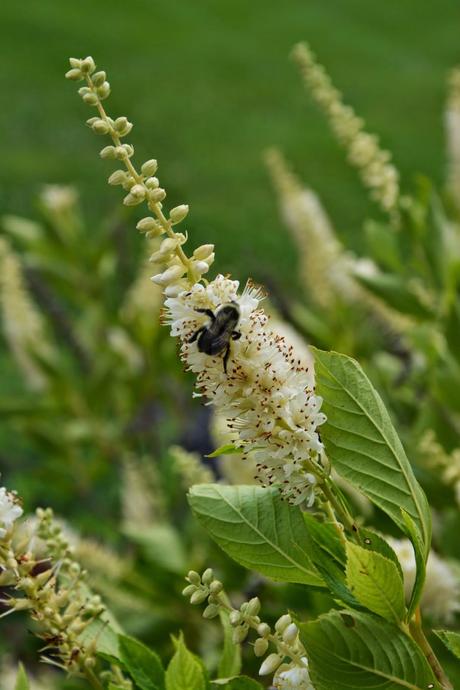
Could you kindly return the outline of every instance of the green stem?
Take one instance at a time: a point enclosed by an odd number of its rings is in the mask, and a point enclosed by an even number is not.
[[[102,683],[99,680],[93,671],[89,668],[85,668],[84,672],[86,678],[94,690],[104,690]]]
[[[358,530],[358,528],[352,516],[343,504],[339,501],[327,479],[324,482],[320,484],[321,489],[327,500],[344,526],[350,533],[354,535],[359,542],[361,541]]]
[[[417,609],[414,619],[410,623],[409,627],[412,637],[420,648],[427,660],[443,690],[454,690],[453,686],[440,664],[435,654],[424,633],[419,609]]]

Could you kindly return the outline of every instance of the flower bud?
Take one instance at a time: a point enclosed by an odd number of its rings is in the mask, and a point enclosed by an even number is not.
[[[151,159],[147,161],[141,166],[141,170],[142,174],[146,177],[150,177],[154,175],[155,175],[156,171],[157,171],[158,167],[157,161],[155,159]]]
[[[105,81],[102,85],[97,88],[97,94],[102,101],[110,95],[110,86],[109,82]]]
[[[120,136],[126,136],[132,129],[133,125],[126,117],[122,116],[117,118],[114,122],[114,128]]]
[[[69,58],[69,63],[71,67],[71,68],[80,69],[81,67],[81,59],[74,58],[70,57],[72,58]]]
[[[134,152],[134,148],[132,145],[128,144],[122,144],[121,147],[116,147],[121,149],[121,156],[122,158],[126,157],[130,158],[133,156]]]
[[[283,633],[284,631],[291,623],[292,622],[291,617],[289,614],[285,614],[279,618],[275,624],[275,630],[280,633]]]
[[[266,623],[261,623],[257,628],[257,633],[262,637],[267,637],[270,633],[270,626]]]
[[[132,195],[142,200],[145,198],[145,189],[143,185],[141,184],[136,184],[131,188],[130,192]]]
[[[209,271],[209,266],[207,262],[203,261],[193,261],[192,264],[193,270],[197,273],[201,275]]]
[[[275,653],[272,653],[265,659],[261,666],[259,670],[259,676],[267,675],[271,674],[278,668],[282,661],[282,657]]]
[[[259,600],[257,597],[253,597],[248,603],[247,612],[246,610],[247,615],[251,616],[255,616],[259,613],[261,605]]]
[[[190,599],[190,603],[193,605],[200,604],[206,600],[208,595],[208,593],[206,589],[197,589],[192,595]]]
[[[98,98],[96,94],[92,93],[86,93],[86,94],[82,96],[83,101],[88,105],[92,106],[96,106],[98,102]]]
[[[173,224],[176,224],[180,222],[185,219],[188,214],[189,210],[189,205],[183,204],[178,206],[171,209],[169,216]]]
[[[157,220],[152,217],[146,217],[137,222],[136,228],[141,232],[154,232],[158,230],[163,231],[161,224]]]
[[[182,591],[182,595],[186,597],[190,597],[196,590],[197,589],[195,585],[191,584],[189,585],[187,585]]]
[[[157,284],[162,285],[166,285],[170,283],[174,282],[184,274],[185,268],[181,266],[175,265],[165,270],[163,273],[156,275],[152,277],[152,281]]]
[[[87,57],[81,61],[80,68],[83,74],[91,74],[95,71],[96,67],[95,63],[92,57],[90,56]]]
[[[165,287],[164,294],[168,297],[176,297],[183,291],[185,286],[178,283]]]
[[[218,605],[211,603],[205,609],[203,613],[203,618],[207,619],[211,619],[216,617],[219,613],[220,608]]]
[[[139,204],[142,203],[143,199],[141,196],[138,196],[130,192],[124,197],[123,202],[123,204],[127,206],[134,206]]]
[[[159,186],[159,181],[157,177],[149,177],[145,180],[145,184],[148,189],[157,189]]]
[[[210,567],[203,572],[202,579],[203,584],[209,585],[212,582],[213,578],[213,571]],[[169,240],[164,240],[161,246],[165,245],[168,241]]]
[[[232,610],[230,613],[229,617],[229,621],[232,626],[238,626],[240,622],[242,617],[240,612],[236,610]]]
[[[149,191],[149,199],[152,203],[156,203],[161,201],[166,197],[166,193],[164,189],[162,188],[158,188]]]
[[[129,176],[127,172],[123,170],[120,169],[113,172],[108,179],[108,183],[111,185],[118,185],[126,183],[127,179]]]
[[[83,77],[81,70],[77,68],[73,68],[66,72],[65,77],[66,78],[70,80],[77,81],[81,80]]]
[[[298,629],[296,624],[295,623],[291,623],[285,630],[283,634],[283,639],[287,644],[294,642],[294,641],[297,637],[298,633]]]
[[[110,126],[109,125],[105,120],[101,119],[96,119],[96,120],[91,126],[91,127],[96,134],[104,135],[108,134],[110,130]]]
[[[92,81],[95,86],[98,87],[102,85],[106,79],[106,75],[105,71],[98,71],[92,75]]]
[[[104,159],[115,159],[116,157],[116,149],[114,146],[110,145],[105,147],[100,151],[100,157]]]
[[[263,656],[266,652],[268,648],[269,643],[267,639],[262,638],[258,638],[255,642],[254,645],[254,652],[255,656],[259,657]]]
[[[190,570],[192,571],[189,571],[186,578],[191,584],[198,585],[201,583],[201,579],[199,575],[196,571]]]
[[[205,244],[207,245],[202,245],[196,249],[195,249],[193,253],[193,257],[198,260],[205,260],[209,255],[213,253],[214,249],[214,245],[212,244]]]
[[[218,580],[214,580],[210,585],[210,590],[213,595],[216,595],[223,591],[223,583]]]

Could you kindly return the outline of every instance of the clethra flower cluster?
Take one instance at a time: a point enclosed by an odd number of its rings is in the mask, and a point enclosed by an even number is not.
[[[167,214],[162,207],[166,193],[155,176],[158,166],[155,160],[149,160],[137,171],[131,159],[134,153],[132,145],[121,143],[121,138],[131,131],[132,126],[124,116],[114,119],[107,115],[102,103],[110,91],[104,72],[97,72],[94,60],[89,57],[82,60],[71,58],[71,69],[66,76],[73,80],[85,80],[87,84],[78,91],[85,102],[97,108],[98,116],[87,121],[95,133],[111,136],[112,145],[103,147],[101,157],[120,161],[125,166],[109,176],[109,183],[120,185],[128,192],[123,202],[130,207],[145,202],[152,214],[138,221],[137,228],[149,238],[164,238],[150,260],[160,267],[151,280],[163,288],[165,298],[164,323],[169,325],[173,336],[180,338],[182,359],[187,369],[196,373],[198,393],[215,406],[217,412],[227,419],[229,428],[238,434],[235,444],[246,457],[250,452],[257,465],[257,477],[263,485],[279,485],[285,498],[295,503],[313,503],[319,476],[324,476],[323,449],[317,429],[325,420],[325,415],[320,412],[321,400],[313,391],[313,376],[283,337],[270,328],[268,317],[260,306],[262,291],[249,283],[240,295],[238,282],[220,275],[208,283],[204,278],[214,260],[214,246],[210,244],[199,246],[189,258],[183,248],[188,234],[176,232],[174,226],[184,220],[188,212],[188,206],[182,203]],[[230,340],[228,367],[224,365],[221,352],[214,356],[200,352],[196,340],[190,341],[199,329],[206,329],[212,314],[222,305],[234,302],[238,305],[238,340]]]
[[[267,655],[259,668],[259,676],[273,675],[273,685],[278,690],[314,690],[308,671],[308,661],[304,647],[299,638],[299,630],[289,614],[282,615],[276,622],[273,629],[259,617],[261,604],[257,597],[242,603],[239,609],[232,608],[221,582],[214,578],[213,570],[209,568],[200,576],[196,571],[190,571],[186,579],[188,584],[183,591],[183,595],[190,598],[190,603],[196,605],[208,602],[202,616],[207,619],[212,619],[223,613],[227,615],[233,630],[233,643],[239,644],[245,641],[251,629],[258,634],[253,646],[254,654],[258,657],[264,657],[271,646],[276,650]]]

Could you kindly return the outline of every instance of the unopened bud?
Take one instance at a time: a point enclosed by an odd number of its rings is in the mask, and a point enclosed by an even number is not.
[[[80,69],[82,60],[81,59],[73,58],[69,58],[69,63],[71,67],[72,68],[76,68]]]
[[[92,57],[90,56],[87,57],[81,61],[80,68],[83,74],[91,74],[95,71],[96,67],[95,63]]]
[[[77,68],[73,68],[66,72],[65,77],[66,78],[70,80],[77,81],[81,80],[83,77],[81,70]]]
[[[219,613],[219,606],[215,604],[211,603],[205,609],[203,613],[203,618],[207,619],[211,619],[216,617]]]
[[[100,151],[100,157],[104,159],[115,159],[116,157],[116,149],[114,146],[110,145],[105,147]]]
[[[269,644],[268,640],[263,638],[259,638],[255,641],[254,646],[254,652],[255,656],[259,657],[263,656],[266,652],[268,648]]]
[[[108,179],[108,183],[111,185],[120,185],[125,183],[128,177],[128,173],[126,171],[122,170],[117,170],[112,173]]]
[[[98,98],[96,94],[92,93],[86,93],[86,94],[82,96],[83,101],[88,105],[92,106],[96,106],[98,102]]]
[[[218,580],[214,580],[210,585],[210,590],[213,595],[216,595],[223,591],[223,583]]]
[[[106,79],[106,75],[105,71],[98,71],[92,75],[92,79],[93,83],[96,87],[98,87],[102,85]]]
[[[143,185],[141,184],[136,184],[131,188],[130,192],[132,195],[142,200],[143,199],[145,198],[145,189]]]
[[[192,595],[190,599],[190,604],[195,605],[200,604],[206,600],[208,595],[208,591],[205,589],[197,589]]]
[[[178,206],[171,209],[169,216],[173,224],[176,224],[184,220],[187,215],[189,211],[189,205],[183,204]]]
[[[278,668],[282,661],[282,657],[275,653],[272,653],[265,659],[261,666],[259,670],[259,675],[261,676],[268,675],[274,672]]]
[[[291,623],[285,630],[283,634],[283,640],[288,643],[292,643],[297,637],[298,633],[298,629],[296,625],[297,624]]]
[[[192,570],[188,572],[187,576],[187,580],[192,584],[198,585],[201,583],[201,579],[199,574],[195,571]]]
[[[149,177],[145,180],[145,184],[147,188],[151,190],[156,189],[159,187],[159,182],[158,178],[153,176],[154,177]]]
[[[193,257],[197,260],[205,260],[209,255],[213,253],[214,249],[214,245],[212,244],[205,244],[207,245],[202,245],[196,249],[195,249],[193,253]]]
[[[101,86],[97,87],[97,94],[102,101],[110,95],[110,86],[109,82],[105,81]]]
[[[139,204],[142,203],[143,199],[142,197],[138,196],[135,195],[130,192],[124,197],[123,202],[123,204],[127,206],[134,206]]]
[[[202,580],[203,584],[209,585],[212,581],[214,576],[213,571],[211,568],[207,568],[202,575]],[[166,239],[162,244],[162,247],[167,241]]]
[[[117,118],[114,122],[114,128],[120,136],[124,136],[128,134],[132,129],[133,125],[126,117],[122,116]]]
[[[193,270],[197,273],[201,275],[209,271],[209,266],[207,262],[205,261],[194,261],[193,263],[192,261]]]
[[[141,232],[150,232],[158,230],[158,229],[163,230],[162,226],[157,220],[152,217],[146,217],[137,222],[136,228]]]
[[[150,159],[145,162],[141,167],[141,171],[142,173],[145,177],[149,177],[154,176],[158,168],[158,164],[156,160],[154,159]]]
[[[196,590],[197,589],[195,585],[191,584],[187,586],[182,590],[182,595],[188,597],[190,597]]]
[[[110,129],[110,128],[109,124],[104,120],[102,119],[98,119],[92,124],[92,128],[94,132],[101,135],[105,135],[109,133]]]
[[[246,610],[247,615],[251,616],[255,616],[259,613],[261,605],[259,600],[257,597],[253,597],[248,603],[247,612]]]
[[[232,626],[234,626],[239,625],[239,624],[241,620],[241,616],[240,612],[236,610],[232,610],[229,615],[229,621]]]
[[[267,637],[270,633],[270,626],[266,623],[261,623],[257,628],[257,633],[262,637]]]
[[[247,624],[242,624],[235,628],[232,635],[232,639],[235,644],[242,643],[246,638],[248,634],[249,630],[249,626],[245,625]]]
[[[149,191],[149,199],[152,203],[156,203],[160,202],[165,199],[166,195],[166,191],[162,188],[158,188]]]
[[[285,614],[279,618],[275,624],[275,630],[280,633],[283,633],[285,629],[289,626],[292,621],[291,617],[289,614]]]

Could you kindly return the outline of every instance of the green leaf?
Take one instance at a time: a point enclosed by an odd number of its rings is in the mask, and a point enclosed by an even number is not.
[[[220,609],[220,618],[224,633],[224,637],[222,653],[219,661],[218,670],[219,677],[228,678],[238,675],[241,670],[241,645],[233,643],[233,628],[230,623],[229,619],[229,615],[227,611]]]
[[[120,657],[130,675],[140,690],[164,690],[165,687],[164,672],[161,662],[157,654],[140,642],[131,637],[120,635],[119,640]]]
[[[382,400],[357,362],[351,358],[334,352],[325,352],[312,348],[314,352],[317,393],[324,398],[322,409],[328,420],[321,428],[321,436],[334,469],[389,515],[402,530],[407,532],[407,525],[401,513],[401,509],[405,510],[415,523],[423,548],[424,558],[428,554],[431,537],[431,519],[429,507],[424,493],[416,480],[402,445]]]
[[[375,260],[385,268],[399,273],[401,269],[401,261],[399,253],[398,240],[398,236],[386,225],[371,220],[366,222],[364,229],[370,254]]]
[[[201,661],[187,649],[184,643],[182,634],[176,642],[176,651],[168,666],[165,677],[166,683],[166,690],[206,690],[207,682]]]
[[[299,508],[282,501],[276,489],[253,486],[229,486],[210,484],[193,486],[189,493],[189,501],[193,511],[210,535],[227,554],[246,568],[255,570],[275,580],[319,586],[324,586],[309,557],[303,549],[310,543],[306,526]]]
[[[400,573],[394,562],[376,552],[365,549],[348,541],[346,548],[347,554],[347,566],[346,570],[347,584],[351,592],[361,604],[371,611],[391,622],[398,623],[404,619],[406,611],[405,606],[403,583]]]
[[[173,526],[166,524],[156,524],[148,527],[138,528],[140,527],[127,525],[123,530],[124,532],[132,541],[140,546],[146,558],[158,566],[172,572],[181,574],[187,569],[186,556],[179,532]]]
[[[306,649],[312,683],[316,690],[396,690],[400,688],[407,690],[426,690],[430,688],[440,689],[431,669],[418,646],[396,626],[367,613],[344,611],[332,611],[314,621],[300,625],[300,637]]]
[[[246,676],[238,676],[240,677],[230,678],[232,679],[212,681],[214,685],[221,687],[225,690],[263,690],[262,686],[254,680]]]
[[[460,633],[451,631],[441,630],[434,630],[434,632],[437,636],[452,653],[460,660]]]
[[[383,273],[379,273],[375,275],[367,275],[357,272],[353,275],[359,282],[371,292],[386,302],[389,306],[402,313],[410,315],[422,320],[432,319],[434,315],[432,311],[420,300],[416,293],[412,291],[404,279],[392,274]]]
[[[215,450],[211,453],[204,457],[210,458],[214,458],[223,455],[240,454],[243,449],[239,447],[232,443],[228,443],[221,446]]]
[[[399,573],[402,580],[404,580],[402,568],[395,552],[389,544],[380,534],[369,528],[360,528],[359,532],[361,539],[361,544],[363,548],[380,554],[394,563]]]
[[[15,690],[29,690],[30,687],[27,675],[24,668],[20,662],[18,669],[15,685]]]

